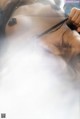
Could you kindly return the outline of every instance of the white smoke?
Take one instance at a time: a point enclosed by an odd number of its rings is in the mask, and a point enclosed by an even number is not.
[[[45,49],[42,45],[39,39],[34,40],[23,38],[23,41],[19,38],[14,38],[18,41],[16,43],[14,40],[9,42],[8,44],[8,48],[4,50],[4,54],[1,58],[1,60],[0,64],[2,68],[1,67],[0,78],[0,112],[2,113],[6,113],[7,119],[79,119],[79,99],[80,93],[79,95],[78,81],[75,76],[75,72],[70,68],[69,69],[65,62],[60,57],[56,57],[49,53],[47,48]]]
[[[66,63],[61,57],[57,56],[56,57],[52,55],[49,51],[47,47],[43,46],[40,39],[33,39],[27,38],[27,35],[22,34],[19,36],[15,36],[12,38],[6,39],[3,44],[2,46],[0,42],[1,49],[0,54],[0,113],[6,113],[6,118],[9,119],[78,119],[80,118],[79,114],[80,108],[79,102],[80,104],[80,78],[79,80],[80,75],[76,73],[75,72],[71,67],[66,64]]]

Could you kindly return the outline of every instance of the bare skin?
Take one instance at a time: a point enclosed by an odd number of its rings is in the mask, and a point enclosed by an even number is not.
[[[12,18],[16,18],[17,22],[18,23],[12,26],[9,26],[7,23],[6,28],[6,35],[9,36],[11,35],[19,32],[19,36],[21,31],[22,34],[25,33],[27,37],[32,37],[36,36],[40,33],[41,33],[47,29],[49,29],[51,26],[56,24],[64,19],[65,18],[58,13],[61,11],[58,11],[58,12],[52,9],[50,5],[44,5],[40,3],[36,3],[34,4],[22,6],[17,9],[16,9],[11,17]],[[44,43],[45,45],[46,43],[47,47],[49,47],[51,52],[54,54],[59,55],[63,55],[61,56],[65,57],[65,55],[69,58],[73,56],[74,54],[77,55],[80,51],[80,39],[78,34],[77,33],[77,32],[75,33],[68,28],[66,24],[64,24],[60,29],[55,32],[51,32],[51,33],[44,35],[46,36],[41,37],[41,39]],[[63,37],[63,41],[65,45],[63,47],[62,44],[62,39]],[[68,46],[67,48],[67,44],[69,44]],[[58,47],[55,46],[60,46]]]
[[[15,10],[12,15],[10,19],[6,25],[6,30],[5,28],[6,36],[11,36],[17,33],[19,37],[22,37],[22,40],[24,36],[28,38],[32,38],[38,35],[38,34],[43,32],[48,29],[52,26],[58,23],[64,19],[64,17],[61,12],[62,11],[56,10],[49,5],[50,4],[46,5],[37,2],[37,3],[25,5],[21,6],[16,9]],[[63,26],[55,32],[50,32],[52,33],[47,34],[42,37],[41,38],[42,43],[46,45],[53,54],[58,55],[64,57],[65,57],[66,60],[70,60],[73,57],[78,56],[76,55],[80,54],[80,38],[79,34],[75,31],[70,30],[65,23]],[[9,24],[9,22],[12,18],[16,18],[16,23],[14,19],[14,25]],[[72,17],[69,18],[73,21],[75,21],[75,19],[72,20]],[[72,13],[70,13],[70,16],[72,16]]]
[[[70,13],[69,16],[70,20],[77,26],[77,31],[80,32],[80,9],[73,7],[75,8],[72,8]]]
[[[7,23],[6,28],[6,35],[9,35],[20,31],[22,32],[23,30],[27,32],[26,33],[27,35],[29,31],[31,36],[31,32],[34,33],[34,37],[35,36],[39,33],[44,31],[54,24],[58,23],[60,20],[61,19],[62,21],[63,17],[63,16],[61,17],[58,12],[53,11],[53,10],[50,5],[44,5],[40,3],[36,3],[34,4],[22,6],[16,9],[13,13],[11,17],[11,19],[14,18],[16,18],[17,24],[13,25],[14,26],[9,26]],[[59,20],[58,18],[59,16]],[[28,32],[27,30],[28,28]],[[9,21],[8,22],[9,24]]]

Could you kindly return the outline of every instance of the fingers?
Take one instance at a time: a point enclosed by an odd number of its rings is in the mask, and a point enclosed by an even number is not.
[[[80,9],[76,8],[72,8],[70,13],[69,16],[70,19],[75,25],[80,26]]]

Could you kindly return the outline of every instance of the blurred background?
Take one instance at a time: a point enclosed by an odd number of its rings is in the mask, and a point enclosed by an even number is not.
[[[69,13],[72,7],[75,7],[80,8],[80,0],[65,0],[65,2],[64,9],[67,14]]]

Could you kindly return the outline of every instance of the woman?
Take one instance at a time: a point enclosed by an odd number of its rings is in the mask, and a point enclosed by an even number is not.
[[[70,20],[77,26],[77,31],[80,32],[80,9],[78,8],[74,8],[76,7],[72,8],[70,13],[69,16]]]

